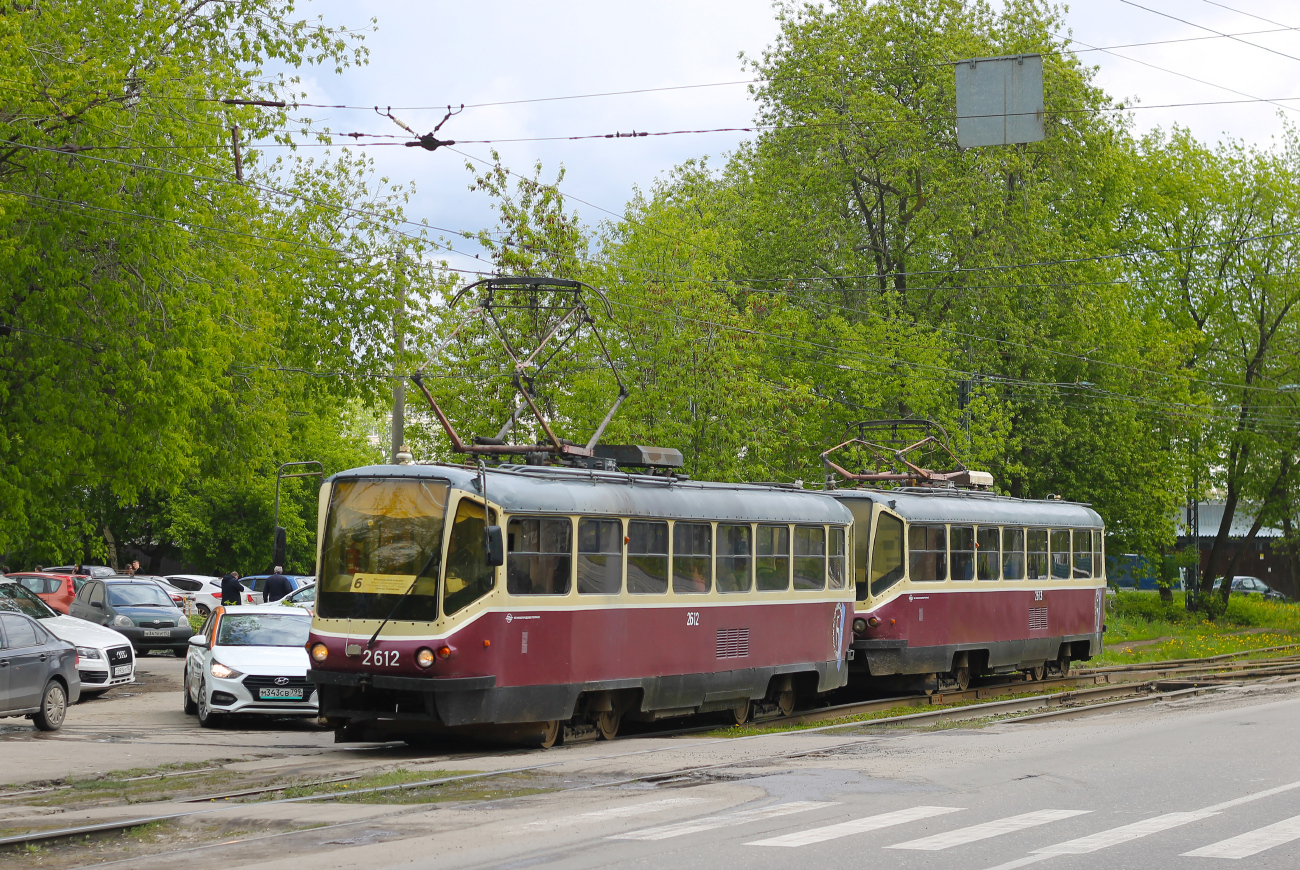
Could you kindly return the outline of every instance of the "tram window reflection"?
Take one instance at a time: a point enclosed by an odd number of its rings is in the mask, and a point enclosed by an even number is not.
[[[487,556],[484,544],[486,523],[483,505],[462,497],[457,508],[449,539],[446,562],[443,610],[445,614],[452,615],[489,592],[494,587],[496,570],[487,564]],[[491,523],[496,523],[496,510],[491,512]]]
[[[712,529],[709,523],[698,523],[676,522],[673,528],[673,592],[680,594],[701,594],[710,592],[711,582],[712,548]]]
[[[826,582],[826,563],[825,528],[820,526],[796,526],[794,541],[794,588],[802,590],[824,589]]]
[[[976,535],[977,553],[977,575],[979,580],[999,580],[1001,576],[1000,529],[996,527],[979,527]]]
[[[1073,552],[1074,558],[1073,577],[1077,579],[1091,578],[1093,565],[1091,539],[1091,531],[1087,529],[1075,529],[1073,533]]]
[[[1094,576],[1099,577],[1104,575],[1103,532],[1099,528],[1092,530],[1092,548],[1093,554]]]
[[[578,562],[577,569],[579,594],[617,594],[622,589],[623,536],[621,520],[581,518],[578,525]]]
[[[1028,529],[1027,534],[1027,545],[1028,555],[1027,560],[1028,580],[1048,580],[1048,531],[1041,529]]]
[[[572,570],[572,521],[567,518],[525,518],[511,518],[508,528],[508,542],[507,589],[510,594],[523,595],[563,595],[569,593]]]
[[[841,589],[845,588],[846,571],[845,567],[846,555],[845,532],[844,528],[831,528],[829,537],[828,570],[829,588],[834,589]]]
[[[1071,575],[1070,564],[1070,533],[1068,529],[1050,529],[1051,573],[1053,578],[1060,579],[1069,579]]]
[[[1025,530],[1021,528],[1004,528],[1002,532],[1003,556],[1003,578],[1007,580],[1022,580],[1025,576]]]
[[[789,525],[757,525],[756,559],[757,589],[764,591],[776,591],[790,589],[790,564]]]
[[[628,570],[627,585],[629,593],[646,594],[666,594],[668,587],[668,523],[660,521],[630,521],[628,525]]]
[[[951,579],[955,581],[968,581],[975,579],[975,531],[973,526],[965,526],[953,525],[950,530],[951,572]]]
[[[894,516],[882,513],[878,518],[872,551],[870,568],[871,572],[870,591],[873,596],[879,595],[902,579],[904,572],[903,522]],[[858,600],[866,600],[866,590],[859,589],[857,594]]]
[[[909,526],[908,535],[908,546],[910,553],[910,576],[913,581],[930,582],[947,580],[947,528],[943,525],[914,525]]]
[[[752,585],[751,572],[752,561],[751,530],[750,525],[718,524],[717,531],[716,579],[718,592],[725,593],[750,591]]]

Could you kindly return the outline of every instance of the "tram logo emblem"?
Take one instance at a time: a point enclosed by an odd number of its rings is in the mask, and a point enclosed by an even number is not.
[[[512,622],[514,618],[512,613],[507,613],[505,617],[505,620],[508,624]]]
[[[844,634],[845,606],[844,602],[839,602],[836,606],[833,619],[831,632],[833,645],[836,651],[837,660],[842,659]]]

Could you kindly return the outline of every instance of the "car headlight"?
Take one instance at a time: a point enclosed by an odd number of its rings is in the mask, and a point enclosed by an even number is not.
[[[217,661],[213,661],[210,669],[213,676],[222,679],[229,679],[241,676],[241,672],[227,666]]]
[[[78,646],[76,649],[79,656],[84,659],[101,659],[102,657],[99,650],[91,648]]]
[[[111,625],[119,627],[134,627],[134,623],[131,618],[124,615],[118,615],[112,620]]]

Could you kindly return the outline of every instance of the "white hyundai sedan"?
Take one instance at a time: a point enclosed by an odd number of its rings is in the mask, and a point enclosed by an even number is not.
[[[306,677],[310,662],[305,648],[312,617],[304,611],[272,604],[215,609],[208,619],[201,634],[191,637],[184,675],[184,711],[197,717],[203,727],[217,727],[229,714],[256,714],[281,717],[315,717],[318,709],[314,686]]]

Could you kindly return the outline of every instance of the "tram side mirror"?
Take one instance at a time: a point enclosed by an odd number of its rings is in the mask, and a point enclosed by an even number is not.
[[[487,565],[491,567],[497,567],[504,564],[504,545],[502,528],[498,525],[490,525],[485,527],[485,548]]]

